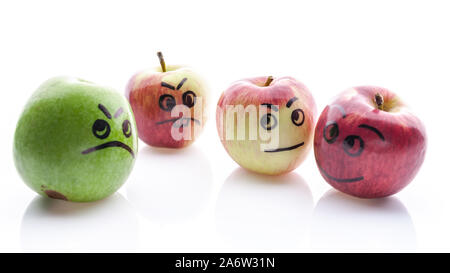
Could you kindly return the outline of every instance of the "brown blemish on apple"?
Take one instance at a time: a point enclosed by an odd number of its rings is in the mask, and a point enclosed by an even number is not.
[[[68,201],[68,199],[62,194],[56,191],[52,190],[46,190],[44,191],[46,195],[50,198],[63,200]]]

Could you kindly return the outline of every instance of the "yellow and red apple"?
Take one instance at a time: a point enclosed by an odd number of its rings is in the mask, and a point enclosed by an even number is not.
[[[322,175],[329,184],[340,191],[361,198],[375,198],[388,196],[397,193],[410,183],[418,171],[424,160],[426,148],[426,135],[423,123],[406,106],[396,94],[384,88],[371,86],[363,86],[351,88],[338,95],[336,99],[323,110],[316,126],[314,140],[314,151],[317,164]]]
[[[134,75],[130,80],[127,86],[125,94],[129,101],[135,116],[139,137],[142,141],[151,146],[173,148],[182,148],[191,144],[201,132],[206,121],[206,108],[208,92],[200,76],[187,67],[176,65],[166,65],[161,53],[157,52],[162,66],[142,71]]]
[[[270,77],[255,77],[234,82],[221,96],[217,106],[216,118],[219,135],[223,145],[230,156],[242,167],[254,172],[271,175],[276,175],[289,172],[298,167],[305,158],[311,146],[316,114],[316,106],[312,95],[302,83],[291,77],[274,78]]]

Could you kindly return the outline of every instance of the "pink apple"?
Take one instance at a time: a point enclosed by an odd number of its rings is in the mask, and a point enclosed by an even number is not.
[[[329,184],[340,191],[360,198],[375,198],[388,196],[397,193],[410,183],[417,173],[424,160],[426,148],[426,135],[424,125],[405,105],[396,94],[384,88],[371,86],[364,86],[351,88],[340,94],[331,104],[326,107],[319,118],[315,131],[314,144],[314,150],[317,164],[322,175]]]
[[[160,51],[157,55],[160,59],[161,66],[155,68],[142,71],[134,75],[130,80],[126,89],[126,96],[129,101],[135,116],[139,138],[147,144],[151,146],[173,148],[183,148],[193,143],[202,130],[206,120],[206,114],[207,100],[208,93],[204,83],[198,75],[189,68],[175,65],[166,65]]]
[[[312,95],[302,83],[291,77],[274,78],[270,77],[257,77],[240,80],[234,83],[224,92],[218,102],[216,116],[218,132],[223,145],[230,156],[242,167],[255,172],[264,174],[275,175],[289,172],[298,167],[305,158],[311,146],[316,113],[316,107]]]

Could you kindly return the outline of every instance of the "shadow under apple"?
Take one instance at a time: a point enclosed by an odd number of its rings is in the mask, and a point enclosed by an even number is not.
[[[76,252],[85,251],[124,251],[137,249],[138,241],[138,217],[131,205],[119,192],[105,199],[89,203],[76,203],[36,196],[28,206],[24,214],[21,225],[21,244],[23,249],[27,251],[72,251]]]
[[[297,250],[304,245],[313,209],[313,197],[307,184],[300,175],[294,172],[279,176],[264,176],[238,168],[227,178],[219,193],[215,214],[217,231],[231,246],[253,250],[264,250],[273,251],[291,249]]]
[[[187,221],[196,217],[206,205],[210,198],[212,187],[212,174],[211,167],[207,158],[202,151],[193,145],[182,149],[177,149],[155,148],[145,145],[139,152],[137,161],[132,174],[126,187],[127,191],[127,196],[133,206],[137,208],[140,213],[148,219],[163,224],[167,224]]]
[[[393,196],[379,199],[360,199],[343,194],[333,189],[331,189],[320,199],[314,211],[311,233],[311,245],[313,249],[320,251],[409,251],[416,249],[416,236],[413,222],[406,208],[399,199]]]

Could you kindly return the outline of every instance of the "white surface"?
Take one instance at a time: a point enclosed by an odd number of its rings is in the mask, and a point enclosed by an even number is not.
[[[450,251],[450,182],[448,177],[450,73],[449,1],[291,1],[198,1],[123,1],[119,4],[112,1],[1,1],[0,6],[0,80],[3,98],[1,107],[2,125],[1,142],[0,251],[148,251],[152,252],[271,251]],[[192,147],[179,151],[160,151],[141,145],[137,163],[127,183],[111,198],[91,204],[72,204],[40,198],[21,181],[12,162],[12,142],[16,122],[27,99],[45,79],[58,75],[71,75],[114,87],[122,93],[128,80],[137,70],[157,65],[156,50],[163,50],[167,63],[189,64],[209,80],[212,96],[210,119],[202,136]],[[369,201],[348,198],[331,190],[318,172],[312,152],[302,166],[287,176],[275,178],[260,177],[245,172],[234,163],[220,144],[215,127],[214,110],[220,94],[233,80],[258,75],[294,76],[306,84],[313,94],[320,111],[335,94],[350,86],[368,84],[384,86],[400,95],[426,124],[428,136],[428,150],[424,164],[414,181],[395,197]]]

